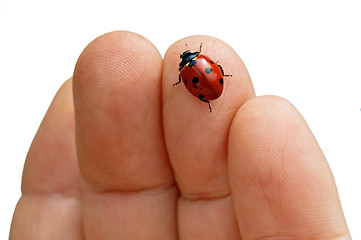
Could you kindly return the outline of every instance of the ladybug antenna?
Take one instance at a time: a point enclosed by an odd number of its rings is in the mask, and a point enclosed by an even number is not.
[[[188,45],[189,44],[185,43],[186,48],[185,49],[186,52],[188,49]]]
[[[202,46],[204,44],[201,43],[200,45],[199,52],[201,52]]]

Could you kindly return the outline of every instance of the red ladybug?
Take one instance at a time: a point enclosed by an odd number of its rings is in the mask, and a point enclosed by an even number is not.
[[[209,100],[213,100],[219,98],[223,91],[223,84],[224,82],[223,77],[227,77],[232,75],[225,75],[223,70],[221,66],[216,63],[206,55],[200,54],[202,45],[201,44],[199,52],[195,51],[191,51],[187,50],[180,55],[181,61],[179,65],[179,81],[173,84],[173,86],[178,84],[182,81],[189,92],[200,100],[209,104],[210,113],[212,110]]]

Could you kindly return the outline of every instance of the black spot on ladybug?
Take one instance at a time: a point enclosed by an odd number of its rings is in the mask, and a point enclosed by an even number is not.
[[[190,67],[194,66],[197,62],[197,60],[193,60],[189,63],[189,67]]]
[[[187,80],[184,80],[185,85],[187,85]]]
[[[215,64],[214,63],[211,59],[210,62],[211,64]]]
[[[199,94],[198,98],[201,99],[203,99],[205,96],[203,94]]]
[[[223,78],[220,78],[220,84],[223,84]]]
[[[193,85],[195,86],[193,87],[197,89],[198,88],[197,85]]]
[[[196,77],[193,77],[192,82],[193,84],[197,84],[199,81],[200,80]]]
[[[212,68],[206,68],[205,71],[207,74],[211,73],[212,72]]]

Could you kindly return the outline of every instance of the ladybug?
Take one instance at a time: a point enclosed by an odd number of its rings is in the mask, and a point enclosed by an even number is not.
[[[180,71],[178,79],[179,81],[173,84],[173,86],[178,84],[182,81],[189,92],[200,100],[204,102],[208,103],[210,112],[213,112],[209,101],[216,99],[220,97],[223,91],[223,84],[224,82],[223,77],[229,77],[232,75],[225,75],[221,65],[215,63],[212,59],[205,55],[201,54],[202,43],[200,46],[199,52],[186,50],[180,55],[181,61],[179,65],[179,71]]]

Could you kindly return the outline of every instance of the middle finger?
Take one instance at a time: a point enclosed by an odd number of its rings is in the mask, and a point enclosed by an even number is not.
[[[175,177],[181,193],[181,197],[178,203],[178,213],[179,231],[181,239],[190,239],[196,236],[200,239],[239,239],[238,230],[230,197],[227,169],[227,145],[229,128],[234,115],[240,106],[246,101],[254,96],[254,90],[248,73],[242,61],[231,47],[219,40],[208,36],[193,36],[181,40],[175,43],[170,47],[165,56],[163,66],[163,115],[165,139],[171,163],[174,169]],[[178,54],[184,52],[186,44],[190,50],[198,51],[201,43],[203,43],[201,52],[221,64],[226,74],[232,74],[232,77],[224,77],[224,91],[220,98],[211,102],[213,112],[209,112],[207,104],[192,96],[182,84],[172,86],[178,79],[178,65],[180,60]]]

